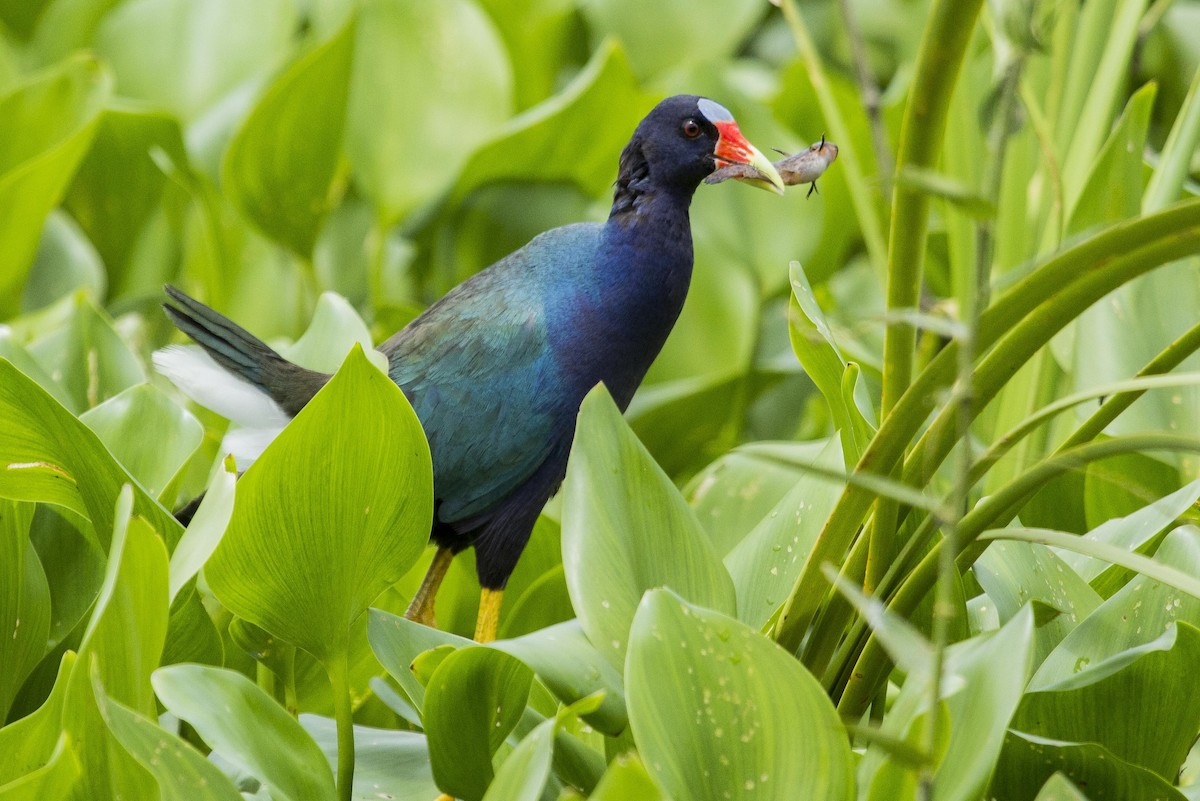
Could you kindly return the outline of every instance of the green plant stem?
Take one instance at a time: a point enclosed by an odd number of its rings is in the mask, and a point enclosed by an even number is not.
[[[1090,238],[1059,253],[1006,292],[982,314],[976,343],[982,353],[1004,335],[1015,336],[1021,347],[1007,347],[1003,355],[1010,374],[1060,328],[1109,291],[1161,264],[1193,254],[1200,245],[1200,200],[1189,200],[1148,216],[1115,225]],[[875,497],[870,490],[851,481],[838,500],[789,594],[772,635],[780,645],[794,652],[799,646],[829,586],[819,567],[826,562],[839,563],[852,544]],[[920,374],[878,430],[854,472],[888,476],[935,406],[938,391],[953,379],[959,345],[951,341]],[[909,458],[909,468],[920,476],[931,475],[941,460],[936,449],[926,457],[924,448]],[[1051,307],[1050,319],[1022,320],[1038,307]],[[999,385],[986,392],[977,377],[974,389],[977,397],[991,397]],[[928,479],[908,484],[926,486]],[[994,372],[991,381],[1002,380]]]
[[[1024,501],[1050,480],[1071,470],[1079,469],[1092,462],[1119,455],[1158,450],[1200,453],[1200,439],[1168,434],[1145,434],[1115,438],[1080,446],[1049,457],[1017,477],[983,501],[960,521],[958,550],[954,555],[958,569],[967,570],[988,544],[977,540],[984,531],[1004,525]],[[865,642],[852,670],[844,671],[849,678],[838,702],[838,711],[844,716],[853,718],[862,714],[892,664],[878,639],[869,634],[865,623],[858,621],[848,638]],[[934,546],[911,573],[907,575],[888,603],[888,611],[905,617],[910,616],[933,587],[939,575],[939,564],[948,543],[943,541]]]
[[[325,665],[331,684],[337,731],[337,785],[338,801],[351,801],[355,760],[354,747],[353,715],[348,673],[348,655],[344,648],[330,658],[330,662]]]

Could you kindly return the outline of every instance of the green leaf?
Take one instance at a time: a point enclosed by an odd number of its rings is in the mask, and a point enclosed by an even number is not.
[[[715,60],[733,53],[762,13],[762,6],[754,0],[701,0],[695,3],[684,0],[667,0],[649,5],[632,0],[586,0],[581,5],[590,22],[599,32],[615,34],[626,47],[640,76],[647,77],[664,70],[692,63]]]
[[[70,736],[64,732],[60,737],[53,753],[45,765],[8,784],[0,785],[0,801],[41,801],[66,797],[80,775],[79,761],[73,749]]]
[[[602,195],[611,185],[615,163],[614,156],[626,142],[640,119],[653,105],[653,99],[639,87],[623,51],[610,40],[600,46],[583,69],[563,91],[508,123],[502,132],[474,153],[463,168],[454,189],[455,197],[460,198],[485,185],[510,181],[571,182],[591,196]]]
[[[0,358],[0,419],[7,421],[0,429],[0,475],[0,497],[45,502],[68,509],[90,519],[103,547],[107,549],[114,524],[113,510],[120,488],[127,483],[134,483],[134,509],[171,545],[178,539],[181,528],[172,516],[152,499],[113,458],[96,435],[40,387],[4,360]]]
[[[352,797],[358,801],[376,801],[389,798],[407,801],[432,801],[438,792],[431,773],[427,743],[424,736],[413,732],[401,731],[355,726],[355,770]],[[334,721],[328,718],[308,714],[300,716],[300,723],[323,751],[330,765],[336,764],[337,754],[336,730]]]
[[[324,756],[313,740],[285,710],[241,674],[230,670],[198,665],[176,665],[155,670],[152,679],[154,689],[162,703],[175,715],[191,724],[208,745],[224,759],[257,778],[271,788],[271,797],[279,801],[329,801],[334,798],[333,775]]]
[[[111,732],[121,744],[143,767],[154,775],[163,801],[240,801],[241,797],[233,783],[219,768],[180,738],[122,704],[107,697],[97,671],[93,669],[93,685],[100,712]]]
[[[531,732],[525,736],[500,767],[483,797],[483,801],[539,801],[550,774],[554,749],[554,735],[559,723],[557,719],[550,719],[541,723]]]
[[[673,484],[631,431],[603,386],[593,389],[582,403],[563,490],[563,561],[572,602],[588,639],[618,669],[623,665],[629,628],[645,590],[666,586],[695,603],[733,615],[736,606],[734,586],[695,517]]]
[[[760,629],[768,622],[783,603],[800,572],[806,557],[843,490],[843,486],[815,473],[801,475],[788,493],[726,557],[725,562],[737,591],[738,620]],[[831,438],[814,461],[831,470],[840,470],[844,464],[839,439]]]
[[[1127,801],[1131,799],[1160,799],[1164,801],[1185,801],[1184,795],[1151,771],[1121,760],[1101,745],[1090,743],[1064,742],[1011,730],[1005,740],[1004,749],[989,790],[989,798],[1031,798],[1056,772],[1089,790],[1085,801]],[[1069,801],[1084,797],[1079,795],[1052,796],[1048,798],[1060,798]],[[1041,794],[1037,801],[1045,801]]]
[[[591,801],[664,801],[664,796],[646,771],[645,767],[635,754],[629,753],[618,757],[610,763],[602,779],[591,796]]]
[[[723,614],[688,604],[667,590],[647,592],[633,625],[625,678],[632,732],[648,769],[669,796],[677,801],[820,798],[830,801],[854,798],[850,749],[846,735],[824,690],[799,662],[756,631]]]
[[[159,497],[201,443],[205,431],[197,419],[151,384],[138,384],[124,391],[81,415],[80,419],[97,434],[113,455],[152,496]]]
[[[5,759],[0,760],[0,788],[44,766],[51,760],[63,728],[62,714],[72,671],[76,662],[76,654],[68,650],[62,657],[56,678],[49,694],[41,706],[28,715],[0,728],[0,753],[5,754]]]
[[[512,73],[504,47],[490,21],[476,5],[465,0],[368,0],[362,7],[355,48],[345,146],[358,186],[373,201],[383,222],[391,223],[447,189],[473,149],[482,144],[511,111]]]
[[[1035,801],[1090,801],[1063,773],[1055,773],[1047,780],[1038,793]]]
[[[204,571],[212,591],[231,612],[304,649],[324,663],[348,649],[351,625],[380,593],[400,578],[424,549],[432,512],[432,471],[428,448],[420,424],[398,387],[370,364],[357,346],[331,381],[314,397],[241,478],[230,525]]]
[[[105,16],[95,35],[95,50],[114,70],[121,95],[141,99],[168,110],[185,123],[192,123],[238,86],[275,68],[289,47],[296,22],[296,10],[291,0],[263,0],[247,4],[238,0],[210,0],[201,4],[182,0],[136,0],[121,3]]]
[[[588,723],[607,735],[618,736],[628,725],[621,674],[606,661],[588,639],[578,621],[571,620],[513,639],[497,641],[488,646],[518,658],[533,670],[550,691],[565,703],[573,703],[600,691],[604,698],[596,711],[584,716]]]
[[[209,484],[199,507],[171,556],[169,571],[170,597],[173,602],[180,592],[199,571],[215,550],[226,530],[233,513],[237,473],[236,466],[231,459],[226,459]]]
[[[22,293],[21,306],[28,313],[47,309],[52,316],[54,304],[78,292],[93,298],[106,297],[108,279],[103,262],[93,245],[75,221],[59,208],[54,210],[47,216],[34,260]]]
[[[1014,719],[1013,728],[1031,734],[1065,741],[1098,743],[1123,760],[1150,769],[1168,781],[1174,780],[1200,729],[1200,679],[1194,668],[1200,660],[1200,631],[1187,623],[1178,623],[1153,641],[1122,652],[1100,663],[1094,663],[1070,677],[1026,695]]]
[[[50,632],[51,614],[50,589],[40,561],[28,537],[34,509],[32,504],[0,500],[0,632],[5,632],[0,637],[0,723],[6,719],[11,704],[22,684],[45,655]]]
[[[352,20],[335,36],[297,61],[268,88],[230,143],[222,167],[222,183],[234,203],[259,228],[304,259],[310,259],[320,226],[330,206],[331,185],[337,168],[346,110],[356,30]]]
[[[336,373],[355,343],[360,344],[367,357],[381,369],[386,370],[386,357],[374,350],[370,331],[353,306],[343,297],[333,292],[324,292],[319,296],[310,321],[302,336],[294,343],[281,351],[281,356],[317,372]]]
[[[147,716],[157,713],[149,678],[162,654],[168,623],[166,568],[167,552],[163,542],[143,518],[132,516],[133,492],[128,485],[122,489],[116,505],[114,529],[105,578],[79,649],[78,667],[71,672],[61,725],[77,744],[82,769],[77,796],[95,800],[143,797],[154,792],[155,782],[147,772],[114,741],[100,714],[91,674],[94,669],[108,696]]]
[[[426,690],[423,715],[434,776],[441,790],[465,801],[481,801],[493,777],[492,757],[522,716],[528,699],[533,675],[532,671],[516,658],[487,647],[468,647],[449,654],[434,671]]]
[[[377,609],[371,609],[368,622],[368,638],[372,649],[380,663],[405,691],[419,713],[423,709],[425,694],[425,685],[414,675],[413,664],[419,655],[441,646],[461,647],[473,644],[471,641]]]
[[[45,217],[61,199],[72,175],[90,144],[100,111],[111,90],[111,78],[93,58],[80,56],[0,97],[0,118],[6,121],[0,133],[0,321],[17,313],[23,286],[35,253]]]

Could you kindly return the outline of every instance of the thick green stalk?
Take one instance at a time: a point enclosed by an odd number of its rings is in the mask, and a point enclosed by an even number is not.
[[[1005,524],[1024,501],[1049,481],[1071,470],[1079,469],[1092,462],[1119,455],[1157,450],[1200,453],[1200,440],[1172,434],[1145,434],[1121,437],[1081,446],[1047,458],[1006,485],[983,501],[962,520],[959,529],[959,551],[955,556],[959,570],[965,570],[978,558],[988,543],[978,543],[979,536],[986,530]],[[838,704],[839,713],[852,718],[861,715],[890,668],[891,661],[875,636],[871,635],[867,640],[855,664]],[[932,588],[939,574],[938,567],[945,541],[937,544],[905,579],[888,604],[889,611],[905,617],[910,616]],[[865,634],[865,625],[860,623],[859,631]]]
[[[982,314],[976,345],[982,353],[1040,305],[1051,305],[1060,318],[1053,329],[1025,331],[1018,341],[1027,349],[1035,350],[1049,340],[1052,332],[1086,309],[1090,302],[1127,281],[1162,264],[1194,253],[1200,246],[1200,200],[1189,200],[1158,213],[1118,224],[1058,254],[1013,287]],[[852,483],[844,490],[818,538],[785,604],[772,636],[791,652],[797,650],[829,586],[819,568],[824,562],[840,563],[865,519],[875,496],[870,490]],[[954,379],[958,347],[953,341],[925,368],[880,427],[854,471],[887,476],[903,456],[905,448],[935,408],[937,392]],[[926,469],[924,450],[909,459],[910,468],[930,476],[940,462],[935,448]],[[1067,304],[1059,302],[1059,295],[1079,284],[1088,284],[1088,293],[1071,295]],[[1023,360],[1011,348],[1007,355],[1018,360],[1008,366],[1015,370]]]
[[[331,682],[333,703],[337,729],[337,787],[338,801],[351,801],[355,761],[352,702],[350,693],[348,663],[348,655],[344,648],[325,666]]]

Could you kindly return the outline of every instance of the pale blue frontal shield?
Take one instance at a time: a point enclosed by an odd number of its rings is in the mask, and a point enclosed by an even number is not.
[[[716,102],[706,98],[701,98],[698,102],[698,109],[711,123],[724,122],[733,122],[734,118],[730,111]]]

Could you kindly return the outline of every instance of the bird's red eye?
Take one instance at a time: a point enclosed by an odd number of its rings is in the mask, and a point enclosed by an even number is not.
[[[683,123],[682,130],[685,136],[689,138],[696,138],[701,132],[701,127],[697,121],[693,119],[688,119]]]

